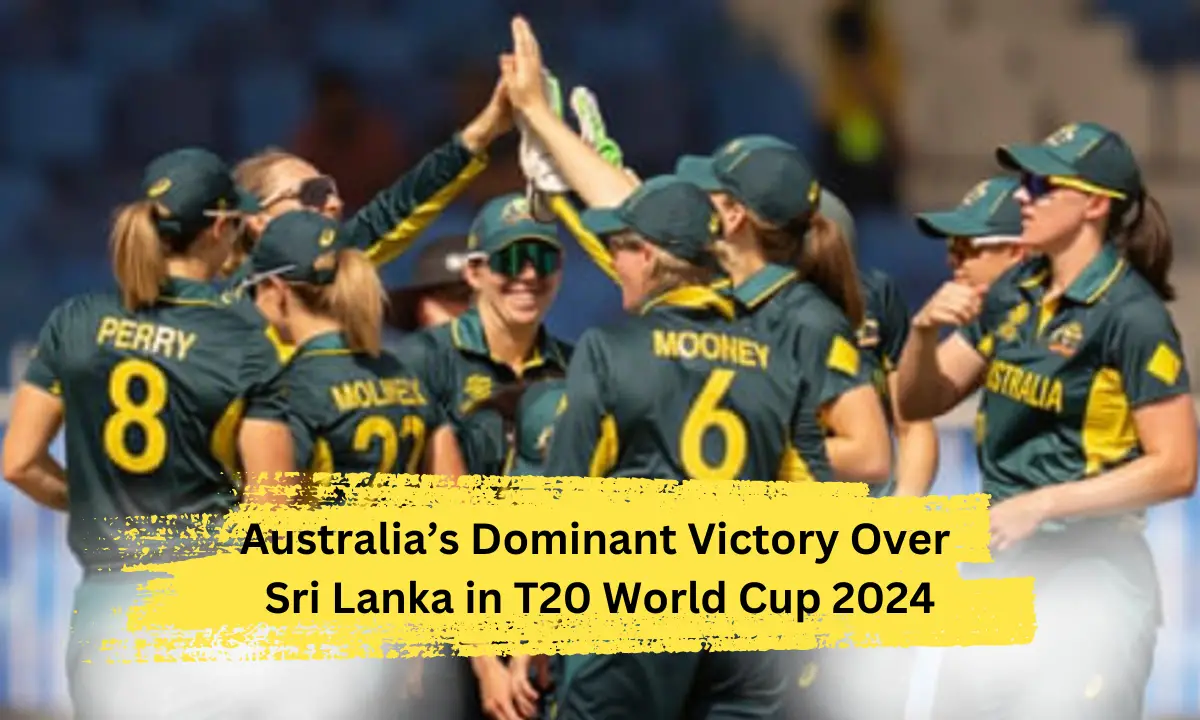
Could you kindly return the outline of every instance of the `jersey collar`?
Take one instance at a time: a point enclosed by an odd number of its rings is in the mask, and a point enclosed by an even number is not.
[[[330,331],[313,336],[295,349],[295,355],[316,353],[325,354],[347,354],[351,352],[341,332],[337,331]]]
[[[1067,299],[1080,304],[1093,304],[1109,290],[1125,269],[1126,263],[1112,244],[1106,244],[1098,255],[1088,264],[1080,275],[1073,281],[1064,294]],[[1032,261],[1019,285],[1024,289],[1042,289],[1049,274],[1049,260],[1043,256]]]
[[[641,309],[641,315],[656,309],[663,308],[702,309],[711,311],[721,315],[727,319],[733,319],[735,315],[734,305],[730,300],[720,295],[717,291],[710,287],[695,285],[685,285],[664,293],[646,302]]]
[[[171,276],[163,283],[161,299],[165,302],[180,304],[210,304],[215,302],[219,299],[217,293],[210,283],[198,281],[186,278]]]
[[[498,364],[505,364],[492,356],[488,347],[480,316],[477,308],[472,308],[450,322],[450,337],[455,348],[461,351],[484,357]],[[552,364],[564,370],[568,367],[559,342],[548,333],[543,325],[539,330],[538,340],[535,346],[533,356],[524,364],[523,369],[527,370],[547,364]]]
[[[731,294],[740,304],[749,309],[753,309],[769,299],[780,290],[798,277],[798,272],[793,268],[776,264],[768,264],[739,285],[732,287]]]

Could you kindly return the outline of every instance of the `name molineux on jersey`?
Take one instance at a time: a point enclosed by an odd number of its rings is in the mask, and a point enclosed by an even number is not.
[[[747,337],[716,332],[684,330],[680,331],[655,329],[652,338],[652,349],[655,356],[668,359],[701,359],[709,361],[765,370],[768,366],[770,348],[765,344]]]

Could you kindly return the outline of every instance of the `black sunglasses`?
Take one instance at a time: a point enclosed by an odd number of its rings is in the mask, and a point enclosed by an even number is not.
[[[330,197],[339,195],[338,189],[333,177],[322,175],[304,180],[294,188],[282,191],[271,196],[262,203],[263,207],[267,207],[285,199],[295,199],[301,205],[306,208],[317,210],[323,209]]]
[[[519,240],[489,254],[488,265],[493,272],[510,277],[517,277],[527,265],[531,265],[538,277],[546,277],[560,270],[562,265],[562,254],[560,248],[543,241],[535,240]]]

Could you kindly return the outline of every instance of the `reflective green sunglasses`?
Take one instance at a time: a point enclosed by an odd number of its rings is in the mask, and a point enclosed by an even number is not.
[[[562,253],[560,248],[541,240],[519,240],[489,254],[488,263],[492,271],[510,277],[517,277],[527,265],[531,265],[538,277],[546,277],[560,271],[562,264]]]

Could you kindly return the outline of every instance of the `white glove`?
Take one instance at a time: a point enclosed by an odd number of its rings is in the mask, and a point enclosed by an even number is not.
[[[527,180],[527,194],[532,195],[535,191],[550,194],[566,193],[570,188],[562,177],[552,157],[538,137],[530,131],[523,119],[518,116],[516,123],[521,138],[519,148],[519,163],[523,173]],[[543,81],[546,95],[552,109],[558,116],[562,118],[562,102],[560,85],[556,77],[548,71],[543,69]]]

